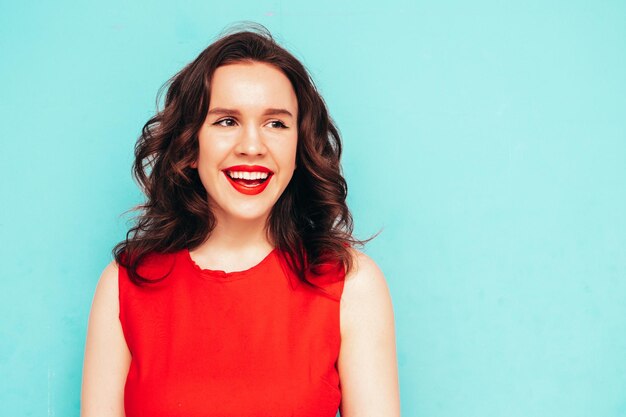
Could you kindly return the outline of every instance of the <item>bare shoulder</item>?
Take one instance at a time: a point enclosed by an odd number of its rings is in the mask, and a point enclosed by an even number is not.
[[[398,374],[395,343],[395,328],[392,302],[386,279],[378,265],[367,255],[357,250],[352,250],[354,264],[353,268],[346,276],[340,309],[341,344],[338,362],[338,368],[342,390],[341,415],[347,417],[379,416],[383,415],[396,417],[400,415]]]
[[[118,278],[119,270],[117,263],[113,260],[104,268],[98,280],[93,298],[91,314],[92,318],[96,318],[100,319],[104,316],[110,320],[117,317],[119,313],[119,282]]]
[[[118,280],[119,268],[116,262],[113,260],[105,267],[101,274],[95,291],[94,302],[96,298],[100,299],[105,298],[108,303],[106,304],[115,304],[119,308],[118,294],[119,290],[118,286],[119,286]]]
[[[355,249],[351,249],[353,264],[352,270],[346,275],[341,302],[342,308],[349,311],[344,312],[348,314],[355,309],[363,308],[366,304],[368,309],[376,306],[382,308],[388,307],[391,303],[391,298],[385,276],[374,260],[363,252]]]
[[[131,356],[126,343],[119,317],[119,289],[118,278],[119,268],[113,260],[103,269],[97,284],[88,321],[88,325],[83,368],[83,377],[81,395],[81,417],[103,416],[118,417],[123,417],[123,391],[125,379],[129,368]]]
[[[393,325],[393,311],[392,300],[385,276],[374,260],[363,252],[355,249],[351,249],[353,264],[352,268],[345,277],[344,287],[341,299],[340,312],[340,331],[343,339],[355,332],[367,332],[367,328],[371,330],[376,326],[383,328]]]
[[[364,279],[370,279],[379,280],[384,278],[380,269],[373,259],[364,253],[356,249],[350,249],[353,261],[353,268],[347,276],[346,278],[352,280],[356,277],[367,277]]]
[[[94,339],[98,339],[106,333],[115,333],[121,329],[121,325],[119,321],[119,284],[118,280],[119,268],[115,261],[111,261],[103,270],[100,276],[93,296],[91,309],[89,317],[88,328],[87,348],[90,348],[89,343]]]

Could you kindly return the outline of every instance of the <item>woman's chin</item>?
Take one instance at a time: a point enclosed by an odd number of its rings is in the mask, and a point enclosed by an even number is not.
[[[249,209],[239,209],[226,211],[222,212],[222,219],[218,219],[218,223],[221,220],[231,224],[236,222],[247,223],[264,223],[269,215],[270,210],[264,210],[259,208]]]

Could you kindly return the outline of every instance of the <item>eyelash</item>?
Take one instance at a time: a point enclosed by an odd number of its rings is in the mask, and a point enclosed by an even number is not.
[[[234,121],[234,119],[232,118],[225,118],[215,122],[214,125],[218,125],[224,127],[233,127],[231,126],[227,126],[221,125],[222,122],[227,121]],[[282,129],[287,129],[288,127],[282,121],[276,120],[274,120],[269,123],[278,123],[281,125],[277,128]]]

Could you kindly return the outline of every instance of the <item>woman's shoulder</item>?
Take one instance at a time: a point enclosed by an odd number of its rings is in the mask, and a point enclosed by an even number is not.
[[[372,291],[379,292],[383,290],[387,290],[387,285],[385,276],[375,261],[368,255],[355,248],[349,248],[352,261],[352,267],[345,277],[344,293],[347,289],[351,293],[368,292]]]
[[[176,263],[180,258],[186,249],[181,249],[168,252],[163,252],[154,250],[141,254],[136,263],[129,262],[133,259],[126,254],[128,253],[122,253],[121,258],[121,264],[118,264],[113,261],[115,270],[119,272],[120,281],[124,283],[130,280],[130,274],[139,275],[142,279],[159,281],[163,277],[168,275],[173,269]]]
[[[92,307],[90,315],[90,327],[98,327],[98,333],[110,330],[109,325],[116,320],[119,313],[119,300],[118,296],[119,290],[119,284],[118,280],[119,266],[114,260],[107,264],[101,273],[96,285],[92,301]]]
[[[83,380],[81,394],[81,415],[123,415],[123,399],[122,394],[125,380],[130,364],[131,356],[124,337],[119,315],[118,288],[118,264],[112,260],[103,270],[97,283],[89,316],[85,349],[83,371]]]
[[[105,267],[101,273],[97,285],[96,291],[102,293],[106,294],[110,296],[111,293],[117,292],[118,283],[119,265],[115,260],[111,260]]]
[[[352,250],[354,265],[354,269],[347,274],[341,306],[340,324],[341,334],[341,344],[338,365],[342,390],[341,414],[358,415],[372,413],[376,415],[399,415],[399,393],[397,363],[395,344],[395,329],[393,308],[390,295],[385,277],[375,261],[360,251]]]
[[[350,248],[353,264],[351,269],[346,275],[341,300],[342,332],[361,324],[366,325],[368,321],[387,315],[391,312],[391,297],[385,276],[375,261],[368,255],[356,249]]]

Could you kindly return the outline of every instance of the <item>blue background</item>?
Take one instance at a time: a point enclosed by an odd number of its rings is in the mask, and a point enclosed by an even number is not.
[[[85,329],[95,285],[113,247],[129,227],[121,214],[142,199],[130,175],[133,145],[144,122],[154,113],[157,88],[197,55],[229,24],[246,19],[262,23],[310,69],[345,140],[344,169],[350,188],[349,200],[360,237],[384,230],[366,249],[386,273],[395,308],[403,416],[456,417],[626,416],[626,3],[618,1],[441,2],[405,1],[295,2],[287,1],[89,2],[61,0],[47,3],[0,1],[0,194],[1,272],[0,309],[0,404],[6,416],[78,416]]]

